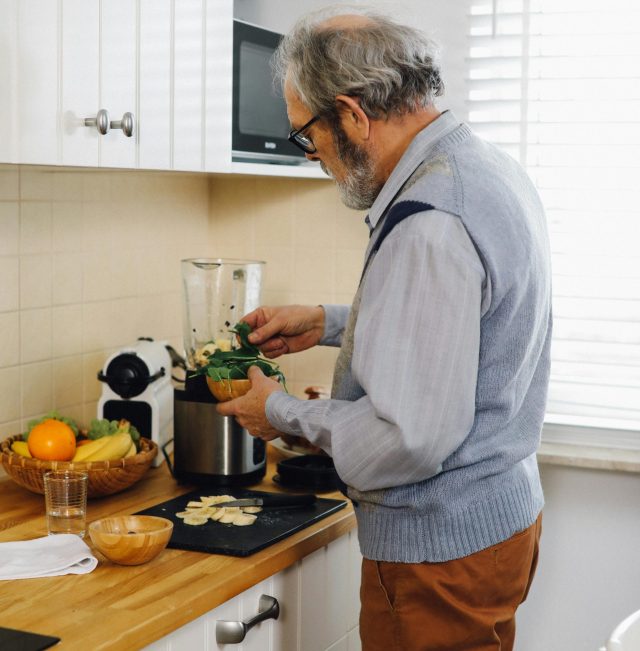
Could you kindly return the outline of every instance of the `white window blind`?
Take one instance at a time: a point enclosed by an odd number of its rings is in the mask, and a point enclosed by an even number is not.
[[[470,0],[468,76],[469,121],[478,134],[502,147],[523,164],[541,194],[547,213],[552,248],[554,331],[552,350],[552,372],[546,422],[640,431],[640,2],[636,0]]]

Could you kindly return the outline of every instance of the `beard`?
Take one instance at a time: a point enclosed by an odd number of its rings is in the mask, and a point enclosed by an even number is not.
[[[322,170],[335,181],[342,201],[347,207],[357,210],[366,210],[370,208],[381,190],[382,185],[375,180],[374,165],[368,152],[363,148],[350,141],[340,124],[336,122],[332,125],[333,137],[338,159],[345,165],[346,173],[344,179],[337,179],[334,174],[330,172],[323,162],[320,163]]]

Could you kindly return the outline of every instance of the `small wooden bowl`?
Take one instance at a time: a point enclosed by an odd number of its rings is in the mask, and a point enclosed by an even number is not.
[[[88,529],[92,543],[105,557],[115,563],[123,565],[137,565],[145,563],[153,559],[167,546],[173,530],[173,524],[170,520],[154,516],[143,516],[130,515],[103,518],[90,523]]]
[[[206,379],[209,390],[219,402],[225,402],[239,397],[246,394],[251,387],[251,383],[249,379],[222,380],[217,381],[207,376]]]

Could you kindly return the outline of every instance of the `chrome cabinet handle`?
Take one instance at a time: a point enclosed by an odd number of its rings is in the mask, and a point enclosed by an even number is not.
[[[121,129],[126,137],[132,137],[134,130],[134,115],[130,112],[125,112],[123,115],[121,120],[111,122],[109,126],[113,129]]]
[[[239,621],[225,621],[221,620],[216,623],[216,640],[218,644],[236,644],[243,641],[248,631],[258,623],[267,619],[278,619],[280,612],[279,604],[276,598],[266,595],[260,595],[259,602],[258,614],[247,622]]]
[[[85,126],[90,127],[96,127],[98,131],[101,135],[107,134],[111,126],[113,126],[113,123],[110,123],[108,112],[106,109],[100,109],[97,114],[95,118],[86,118],[84,121]]]

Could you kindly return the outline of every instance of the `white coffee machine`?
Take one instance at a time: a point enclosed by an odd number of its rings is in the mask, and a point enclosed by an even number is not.
[[[165,342],[156,341],[146,338],[141,338],[133,345],[123,348],[108,358],[103,368],[98,374],[98,378],[103,384],[103,390],[97,406],[97,418],[112,420],[126,419],[136,427],[141,436],[153,440],[160,449],[173,437],[173,386],[171,381],[172,361]],[[156,467],[162,463],[163,458],[159,453],[153,462]]]

